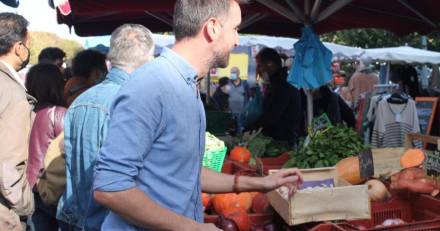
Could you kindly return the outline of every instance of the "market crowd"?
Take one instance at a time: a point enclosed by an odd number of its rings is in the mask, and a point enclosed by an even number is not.
[[[256,177],[223,174],[202,167],[206,122],[204,104],[198,87],[211,68],[228,66],[230,51],[238,45],[238,29],[241,22],[240,0],[215,1],[177,0],[175,6],[173,26],[176,42],[172,48],[164,48],[160,56],[154,58],[154,43],[151,32],[140,24],[123,24],[112,32],[109,50],[107,54],[91,49],[80,51],[66,68],[66,53],[57,47],[48,47],[39,54],[37,63],[30,68],[24,77],[17,72],[28,66],[30,58],[30,37],[27,20],[20,15],[12,13],[0,13],[0,230],[220,230],[212,224],[204,224],[200,192],[217,193],[254,191],[267,192],[284,185],[289,187],[291,195],[302,182],[302,175],[296,168],[284,169],[270,176]],[[274,102],[279,101],[289,109],[271,108],[264,113],[262,121],[266,134],[275,138],[295,142],[297,125],[291,122],[300,103],[298,99],[299,91],[286,83],[286,69],[282,67],[281,56],[273,49],[264,49],[258,54],[259,72],[266,80],[265,105],[272,107]],[[261,91],[240,79],[240,69],[232,68],[230,80],[221,79],[219,89],[212,98],[219,110],[229,110],[237,119],[236,133],[243,132],[250,124],[237,118],[249,100]]]

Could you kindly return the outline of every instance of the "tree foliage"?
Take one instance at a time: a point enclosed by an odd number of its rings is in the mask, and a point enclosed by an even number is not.
[[[422,48],[421,35],[416,33],[412,33],[406,36],[401,37],[397,36],[391,32],[379,29],[352,29],[348,30],[343,30],[329,33],[321,35],[321,40],[328,42],[332,42],[344,45],[365,48],[374,48],[391,47],[408,45],[417,48]],[[429,50],[440,51],[440,34],[434,33],[427,36],[428,48]]]
[[[30,43],[30,47],[31,55],[30,64],[34,64],[38,62],[38,56],[41,50],[47,47],[58,47],[62,49],[66,53],[66,57],[68,60],[72,59],[75,54],[83,48],[78,42],[71,40],[61,38],[55,34],[46,32],[30,32],[30,36],[31,40]]]

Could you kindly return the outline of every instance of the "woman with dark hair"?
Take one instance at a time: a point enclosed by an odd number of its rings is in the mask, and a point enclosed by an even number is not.
[[[56,206],[50,206],[43,203],[37,190],[36,184],[40,173],[43,168],[43,164],[47,149],[51,141],[57,137],[63,130],[64,124],[64,116],[66,111],[63,90],[64,83],[62,74],[58,67],[52,64],[37,64],[30,69],[27,75],[26,87],[29,94],[35,97],[38,102],[34,110],[36,114],[30,137],[29,153],[28,164],[26,172],[30,186],[34,189],[35,207],[35,211],[31,218],[36,231],[41,230],[58,230],[56,216]]]
[[[227,77],[223,77],[219,79],[219,85],[213,95],[212,100],[214,106],[216,110],[221,111],[229,111],[229,106],[228,102],[230,86],[229,83],[229,78]]]

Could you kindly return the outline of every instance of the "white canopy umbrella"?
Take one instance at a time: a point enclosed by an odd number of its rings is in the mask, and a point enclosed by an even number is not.
[[[269,36],[251,35],[241,35],[240,38],[240,46],[254,46],[259,45],[272,48],[280,48],[283,50],[288,50],[294,52],[293,48],[293,44],[299,40],[294,38],[280,37]],[[359,57],[364,52],[363,49],[333,43],[325,42],[323,43],[328,49],[332,51],[334,60],[353,60]]]
[[[440,64],[440,52],[436,52],[420,49],[415,48],[407,46],[400,46],[402,47],[379,48],[369,49],[365,49],[365,52],[362,54],[361,59],[369,59],[394,63],[422,64]]]
[[[291,51],[293,56],[293,44],[299,40],[294,38],[280,37],[269,36],[251,35],[240,35],[240,46],[261,46],[268,47],[276,49],[277,48],[281,49],[285,51]],[[334,60],[353,60],[360,56],[363,52],[363,49],[347,46],[337,44],[333,43],[324,42],[325,46],[332,51]],[[175,40],[174,36],[172,35],[153,34],[153,39],[156,45],[156,46],[163,47],[169,46],[173,44]],[[87,48],[94,47],[99,44],[101,44],[108,47],[109,45],[110,36],[101,36],[99,37],[93,37],[86,39],[85,46]]]

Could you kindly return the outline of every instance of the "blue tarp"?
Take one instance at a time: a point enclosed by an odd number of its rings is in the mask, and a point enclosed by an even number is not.
[[[311,27],[305,27],[302,35],[299,41],[294,44],[295,56],[294,64],[289,74],[288,81],[289,83],[298,88],[309,89],[314,89],[326,84],[331,81],[332,77],[331,65],[332,55],[331,51],[323,45],[319,38],[313,31]]]

